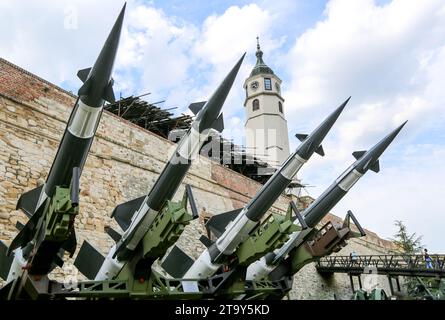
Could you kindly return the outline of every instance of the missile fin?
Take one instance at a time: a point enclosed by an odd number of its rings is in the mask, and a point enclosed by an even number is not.
[[[190,104],[188,108],[191,110],[194,115],[198,114],[201,109],[203,108],[206,103],[206,101],[202,101],[204,102],[197,102]]]
[[[228,224],[236,218],[236,217],[242,209],[242,208],[219,214],[214,216],[209,219],[205,226],[209,235],[211,233],[218,238],[225,230]]]
[[[78,92],[79,97],[80,96],[84,95],[88,95],[90,90],[91,85],[93,82],[92,78],[90,77],[80,88]]]
[[[141,206],[145,198],[145,196],[140,197],[121,204],[116,207],[112,213],[111,217],[113,217],[119,225],[124,231],[130,226],[131,220],[132,217],[136,210],[138,210]]]
[[[220,114],[218,118],[216,119],[215,120],[212,125],[212,128],[219,132],[222,132],[224,129],[224,125],[223,114]]]
[[[89,279],[94,279],[100,269],[102,264],[105,259],[100,252],[96,249],[89,243],[86,241],[84,241],[74,262],[74,264],[79,271]]]
[[[358,160],[359,159],[368,151],[356,151],[351,154],[355,157],[354,158]]]
[[[118,242],[121,238],[122,237],[121,234],[109,226],[108,226],[104,228],[107,234],[116,242]]]
[[[55,255],[53,262],[55,265],[61,268],[63,267],[64,262],[63,258],[59,255],[57,255],[59,254]],[[54,268],[51,269],[53,270],[55,268],[54,264],[53,266]]]
[[[315,151],[315,152],[321,156],[324,156],[325,154],[324,150],[321,144]]]
[[[71,255],[68,257],[72,258],[74,254],[77,247],[77,240],[74,227],[72,229],[68,238],[63,244],[61,248],[69,253]]]
[[[296,134],[296,136],[295,134],[296,138],[302,142],[303,141],[308,137],[308,134]]]
[[[92,68],[87,68],[85,69],[79,70],[77,74],[78,78],[84,83],[85,83]]]
[[[169,254],[164,260],[161,266],[165,271],[175,278],[182,278],[187,271],[193,264],[194,260],[191,258],[178,247],[175,245],[172,249]]]
[[[201,235],[200,239],[199,237],[200,242],[206,246],[208,249],[214,242],[204,235]]]
[[[40,198],[41,193],[44,185],[41,185],[41,186],[26,192],[21,195],[17,203],[16,210],[21,209],[22,209],[25,214],[30,218],[34,213],[36,209],[37,204]]]
[[[374,171],[374,172],[378,173],[380,170],[379,160],[376,160],[372,165],[371,167],[370,165],[370,170]]]
[[[103,99],[108,102],[110,103],[114,103],[116,101],[115,98],[113,87],[114,81],[112,78],[109,83],[106,88],[105,87]]]
[[[0,278],[4,280],[6,280],[12,263],[14,258],[11,254],[11,256],[7,256],[8,248],[1,240],[0,242]]]
[[[42,205],[38,211],[36,211],[36,212],[24,226],[17,235],[12,241],[8,249],[7,255],[10,255],[12,251],[24,245],[29,242],[33,238],[35,234],[34,230],[40,218],[40,214],[43,210],[43,206]]]

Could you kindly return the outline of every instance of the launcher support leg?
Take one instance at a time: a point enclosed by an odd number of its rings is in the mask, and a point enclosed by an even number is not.
[[[388,279],[391,293],[392,297],[394,294],[394,290],[393,286],[392,277],[388,275]]]
[[[352,291],[353,294],[355,291],[354,283],[352,274],[349,274],[351,287]]]

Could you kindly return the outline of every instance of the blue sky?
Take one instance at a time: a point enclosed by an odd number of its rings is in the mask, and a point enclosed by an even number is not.
[[[244,118],[242,85],[255,62],[256,35],[260,36],[265,61],[283,81],[282,88],[292,150],[298,144],[293,134],[309,132],[332,110],[351,95],[351,101],[324,144],[325,158],[315,157],[301,170],[300,178],[311,187],[306,191],[316,198],[353,160],[351,151],[367,149],[387,133],[407,119],[409,123],[381,159],[381,173],[368,173],[332,212],[342,217],[349,208],[356,214],[364,226],[389,239],[395,232],[394,220],[403,220],[411,231],[423,235],[425,245],[432,251],[445,251],[445,245],[442,234],[445,222],[442,200],[445,194],[444,182],[445,132],[445,2],[438,0],[411,0],[253,1],[147,1],[133,0],[128,2],[125,28],[115,69],[116,93],[125,95],[151,93],[146,99],[152,102],[165,99],[164,108],[177,107],[176,113],[185,112],[189,103],[207,98],[243,52],[247,52],[246,59],[224,107],[226,136],[242,144]],[[19,1],[5,0],[0,3],[0,29],[9,31],[0,33],[0,56],[66,89],[76,92],[81,82],[75,78],[77,70],[91,66],[123,3],[116,0]]]

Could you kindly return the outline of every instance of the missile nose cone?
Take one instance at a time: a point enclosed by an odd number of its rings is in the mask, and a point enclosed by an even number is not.
[[[409,121],[407,120],[403,123],[390,134],[391,136],[393,133],[394,137],[398,135],[398,134],[406,124]]]
[[[379,158],[399,133],[408,121],[405,122],[387,135],[381,140],[362,157],[357,160],[356,170],[362,173],[364,173],[369,169],[379,173],[380,167],[379,162]]]
[[[103,57],[107,55],[112,57],[114,63],[114,57],[117,51],[124,19],[125,12],[126,8],[126,3],[125,3],[111,30],[103,47],[99,56],[98,60],[100,60],[100,58],[104,58],[106,57]]]
[[[79,71],[78,75],[85,84],[79,89],[79,96],[82,96],[82,101],[86,104],[92,107],[98,107],[102,106],[104,100],[111,102],[114,102],[114,94],[112,88],[113,82],[111,76],[119,44],[126,6],[126,3],[122,9],[111,30],[106,40],[94,65],[91,69],[86,69]]]
[[[200,112],[196,120],[200,120],[199,129],[200,132],[211,127],[213,123],[218,116],[232,86],[237,75],[246,53],[245,52],[235,65],[227,75],[208,101],[205,106],[203,112]]]
[[[313,131],[303,143],[299,149],[298,153],[300,157],[304,158],[304,159],[308,160],[315,151],[319,148],[321,143],[336,121],[342,112],[349,101],[351,97],[346,100],[335,110]]]
[[[126,7],[126,2],[121,10],[121,11],[112,28],[101,52],[105,52],[113,56],[113,63],[114,61],[114,57],[116,54],[120,38],[122,28],[123,24]]]
[[[333,125],[348,103],[350,101],[351,97],[352,96],[350,96],[324,121],[327,122],[332,123],[331,126]]]
[[[390,133],[386,136],[377,144],[375,149],[376,149],[377,152],[380,152],[379,156],[389,145],[399,133],[405,125],[407,122],[406,120],[405,122]]]

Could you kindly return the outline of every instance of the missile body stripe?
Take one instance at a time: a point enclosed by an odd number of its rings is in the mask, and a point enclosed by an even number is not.
[[[299,156],[296,152],[286,164],[281,171],[281,173],[284,177],[290,181],[291,181],[300,169],[307,161]]]
[[[22,249],[20,247],[14,250],[14,258],[10,268],[6,282],[8,283],[16,279],[22,272],[22,267],[26,265],[26,261],[23,257]]]
[[[74,111],[73,115],[68,126],[68,131],[73,135],[79,138],[92,138],[94,135],[99,122],[102,111],[102,107],[93,107],[89,106],[84,103],[79,99]]]
[[[249,233],[254,229],[257,224],[257,221],[252,220],[245,214],[242,211],[233,221],[229,223],[224,234],[226,236],[221,237],[217,240],[216,245],[219,251],[226,255],[231,254],[236,248],[239,243],[244,241],[249,237]]]
[[[118,260],[124,260],[128,258],[129,254],[134,250],[135,250],[139,242],[143,237],[156,217],[158,212],[148,207],[148,206],[145,202],[141,209],[134,215],[136,219],[132,221],[131,225],[124,234],[121,239],[116,246],[116,252]]]
[[[209,250],[205,250],[198,258],[195,262],[185,274],[182,278],[187,279],[198,277],[199,278],[204,278],[208,277],[212,275],[219,269],[220,265],[213,262],[216,256],[220,254],[216,251],[212,245]]]
[[[115,254],[116,250],[116,245],[114,245],[109,252],[105,258],[105,259],[94,280],[98,281],[102,280],[111,279],[118,275],[119,271],[121,270],[124,265],[124,262],[121,262],[116,259],[112,258]]]
[[[354,185],[364,174],[361,173],[354,169],[352,170],[351,170],[345,175],[336,180],[336,182],[340,188],[347,192],[351,189]]]

